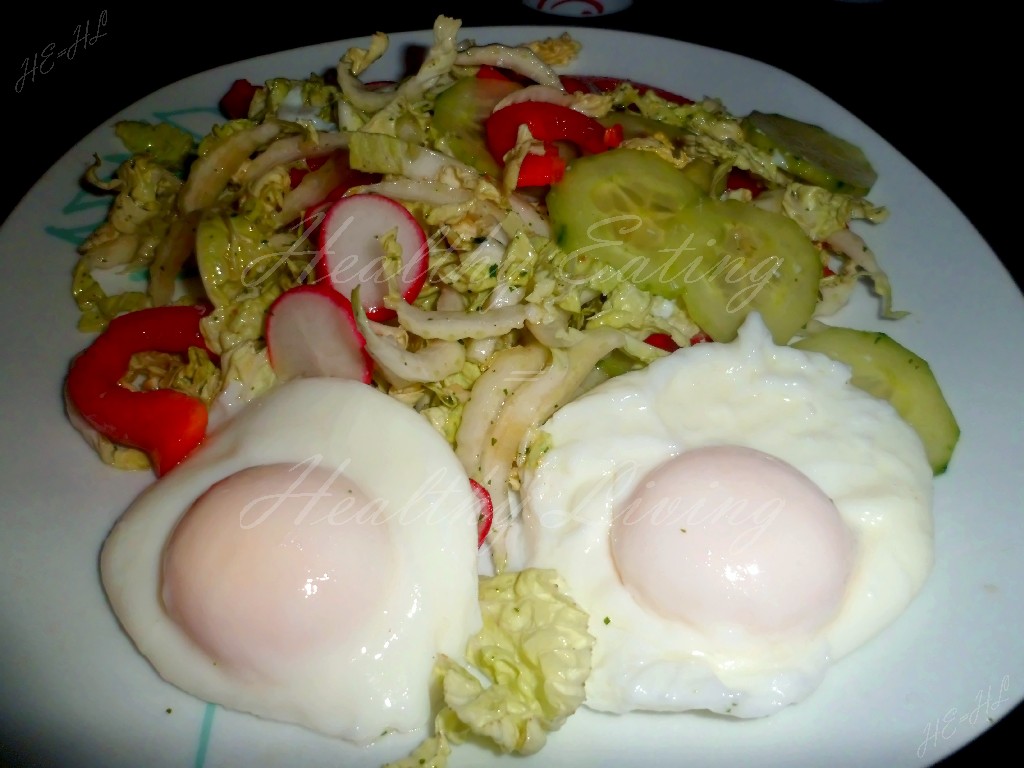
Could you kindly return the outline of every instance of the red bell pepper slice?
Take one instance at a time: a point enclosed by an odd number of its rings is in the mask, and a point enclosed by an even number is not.
[[[204,438],[208,421],[208,407],[199,399],[171,389],[135,391],[119,384],[127,371],[133,354],[149,351],[184,354],[193,346],[209,350],[200,331],[200,320],[211,309],[206,305],[182,306],[175,305],[143,309],[119,316],[110,321],[105,331],[72,362],[66,382],[66,391],[71,404],[88,424],[113,442],[143,450],[149,457],[158,477],[163,475],[187,456]]]
[[[219,107],[222,113],[230,120],[248,118],[248,112],[253,96],[260,87],[244,79],[236,79],[229,89],[220,100]]]
[[[521,165],[516,187],[546,186],[560,181],[564,175],[566,168],[566,161],[560,155],[556,146],[551,143],[545,143],[545,154],[541,155],[530,153],[526,155]]]
[[[520,125],[526,125],[535,139],[544,142],[567,141],[574,143],[585,153],[595,154],[617,146],[622,141],[622,132],[608,129],[598,121],[571,108],[554,103],[525,101],[508,105],[490,115],[485,124],[488,148],[495,159],[502,164],[505,155],[516,143]]]

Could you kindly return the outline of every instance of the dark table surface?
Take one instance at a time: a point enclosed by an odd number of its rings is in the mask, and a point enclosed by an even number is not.
[[[8,19],[3,55],[7,94],[1,124],[8,156],[0,191],[0,220],[5,219],[41,175],[87,133],[140,98],[165,85],[219,65],[307,45],[384,32],[429,29],[439,13],[462,19],[464,26],[573,24],[655,34],[745,55],[781,68],[809,83],[866,122],[932,180],[958,206],[1008,268],[1020,287],[1024,283],[1009,205],[1020,193],[1010,183],[1021,132],[1019,120],[1006,113],[1012,102],[1006,75],[1016,26],[1008,11],[988,11],[986,3],[963,4],[952,14],[930,5],[919,11],[897,1],[851,2],[832,0],[683,4],[667,17],[665,4],[636,0],[631,8],[609,16],[570,20],[533,11],[516,1],[419,3],[405,9],[393,3],[366,22],[351,18],[350,4],[287,4],[268,14],[255,14],[255,5],[225,5],[226,11],[176,4],[163,8],[136,3],[131,11],[84,5],[66,9],[22,4],[20,20]],[[940,766],[974,765],[1001,746],[1013,755],[1017,740],[1014,728],[1024,722],[1020,708]],[[73,59],[51,57],[47,71],[30,72],[32,58],[39,62],[51,42],[61,50],[89,25],[95,35],[103,13],[103,36],[78,49]]]

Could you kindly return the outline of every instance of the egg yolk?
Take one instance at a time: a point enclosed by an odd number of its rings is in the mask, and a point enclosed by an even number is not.
[[[813,631],[831,620],[839,611],[853,564],[853,541],[834,504],[820,488],[796,468],[774,456],[745,447],[728,445],[689,450],[659,465],[643,477],[611,525],[612,554],[622,582],[640,604],[668,618],[706,629],[726,630],[741,628],[766,635]]]
[[[210,658],[242,674],[261,679],[286,679],[289,662],[315,649],[336,645],[379,607],[387,591],[396,560],[385,513],[343,471],[309,462],[249,467],[219,481],[197,499],[176,526],[164,551],[162,597],[167,613]]]

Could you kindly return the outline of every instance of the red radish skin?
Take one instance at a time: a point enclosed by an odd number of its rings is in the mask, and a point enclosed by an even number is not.
[[[470,478],[470,484],[473,491],[477,496],[480,506],[480,510],[478,518],[478,547],[482,546],[491,528],[493,521],[493,505],[490,494],[481,484]]]
[[[344,165],[343,181],[326,194],[324,200],[303,211],[302,226],[311,244],[319,244],[319,226],[332,204],[342,198],[353,187],[378,182],[382,177],[378,174],[360,171],[351,168],[347,152],[336,152],[335,157],[336,165]],[[294,187],[307,172],[315,170],[326,162],[326,157],[306,159],[307,170],[300,171],[293,169],[291,176]]]
[[[378,322],[394,319],[396,312],[384,305],[388,287],[382,260],[385,253],[379,239],[394,229],[402,252],[402,263],[398,278],[399,293],[405,301],[412,302],[418,295],[426,280],[429,257],[429,249],[426,235],[419,223],[402,204],[388,197],[374,193],[364,193],[343,197],[328,208],[320,227],[318,251],[315,272],[317,280],[332,286],[349,300],[356,285],[362,286],[360,297],[368,318]]]
[[[269,360],[277,376],[284,381],[296,378],[324,376],[357,380],[369,384],[372,379],[373,362],[365,349],[365,340],[357,328],[351,304],[348,299],[327,285],[297,285],[278,296],[268,309],[266,335]]]

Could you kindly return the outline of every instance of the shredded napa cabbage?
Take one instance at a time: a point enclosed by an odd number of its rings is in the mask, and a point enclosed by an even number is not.
[[[94,173],[96,164],[87,177],[94,185],[117,193],[105,221],[88,236],[79,249],[91,269],[136,268],[148,265],[158,244],[167,230],[182,182],[176,174],[148,154],[138,154],[120,164],[113,179],[107,182],[100,181]]]
[[[479,593],[484,627],[467,644],[466,665],[443,655],[434,669],[443,690],[444,706],[435,718],[434,733],[408,757],[391,764],[386,768],[413,768],[424,764],[444,768],[453,744],[461,743],[472,736],[484,739],[503,753],[529,755],[542,749],[549,733],[558,730],[585,700],[585,682],[590,673],[594,639],[587,629],[588,616],[566,593],[564,584],[556,572],[546,569],[528,569],[480,579]]]
[[[341,95],[338,87],[326,82],[323,76],[314,73],[304,80],[285,78],[272,78],[256,91],[249,108],[249,119],[259,122],[272,118],[293,122],[305,123],[322,130],[337,129],[337,106]]]
[[[177,172],[184,171],[187,164],[196,152],[195,140],[191,134],[184,130],[168,123],[157,123],[153,124],[141,121],[126,120],[115,123],[115,133],[132,155],[149,155],[158,163],[170,170]]]

